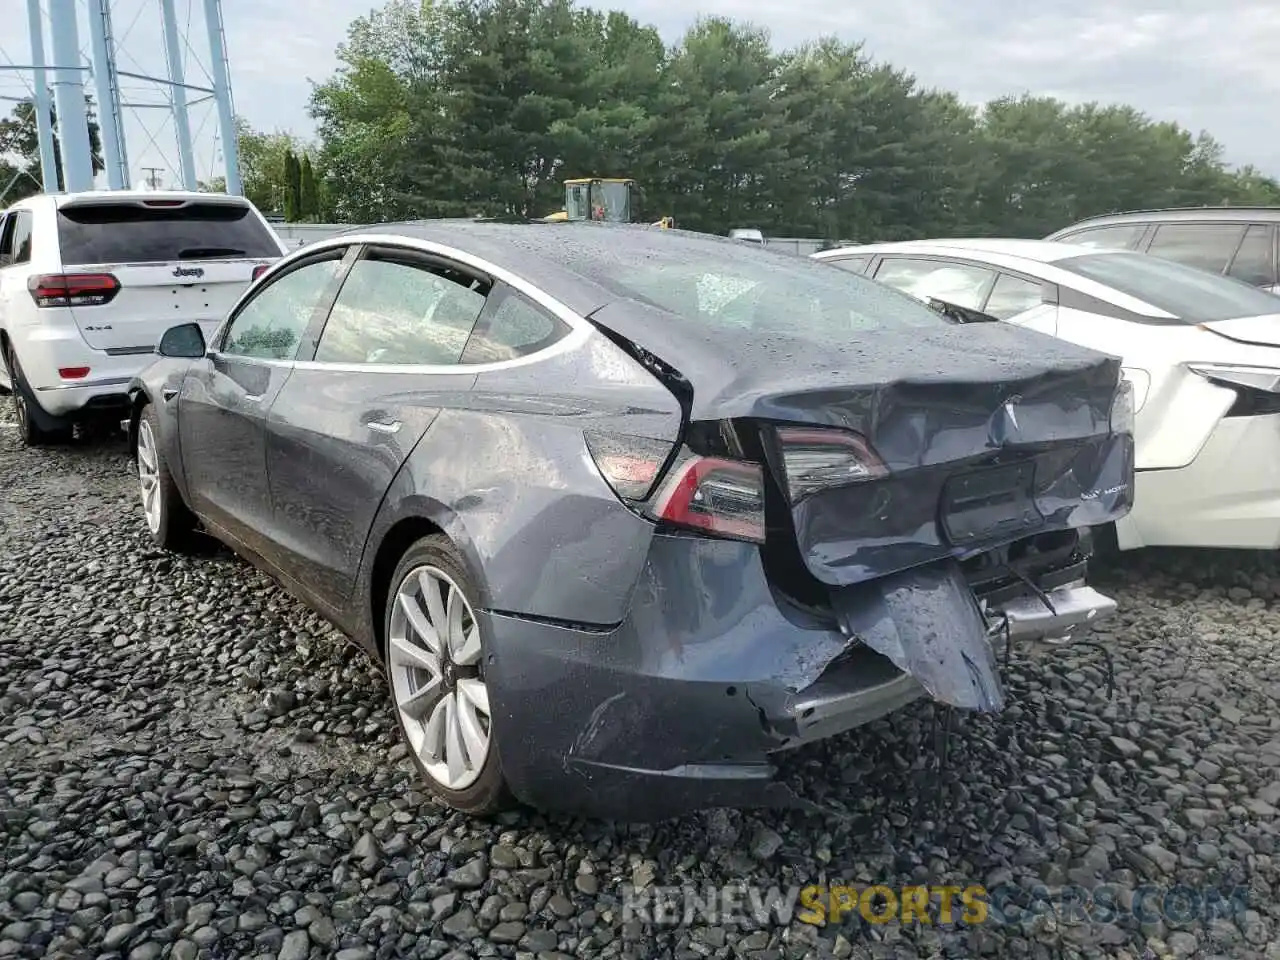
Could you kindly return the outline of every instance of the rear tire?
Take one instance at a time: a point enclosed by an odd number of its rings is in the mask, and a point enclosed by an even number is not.
[[[135,461],[144,516],[148,530],[154,542],[163,549],[176,552],[188,552],[197,520],[183,500],[156,440],[160,434],[159,417],[153,405],[147,404],[143,409],[139,418]]]
[[[434,794],[455,810],[475,816],[487,816],[512,805],[499,758],[485,674],[488,653],[487,642],[473,613],[477,592],[454,545],[444,536],[435,535],[420,539],[409,548],[394,571],[389,584],[384,623],[386,673],[398,725],[412,761]]]
[[[34,394],[26,380],[11,342],[6,345],[4,357],[11,384],[11,401],[21,440],[26,447],[38,447],[67,442],[73,438],[74,426],[65,419],[48,414],[39,406]]]

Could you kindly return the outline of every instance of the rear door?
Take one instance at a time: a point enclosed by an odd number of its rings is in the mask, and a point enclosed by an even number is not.
[[[117,198],[105,193],[59,204],[57,215],[59,247],[63,273],[114,278],[115,293],[108,303],[71,310],[80,332],[91,348],[115,354],[150,352],[166,329],[181,322],[200,322],[208,339],[251,281],[255,266],[268,264],[283,255],[279,240],[255,209],[241,198],[216,195],[198,198]]]
[[[398,470],[441,410],[465,397],[477,378],[475,368],[461,364],[465,347],[490,298],[494,283],[489,277],[448,260],[403,246],[371,246],[353,265],[324,323],[313,358],[299,363],[270,411],[267,423],[267,466],[274,509],[272,524],[293,567],[285,571],[335,607],[350,594],[372,521]]]
[[[190,501],[195,510],[268,559],[279,563],[272,528],[272,507],[266,471],[265,415],[293,371],[293,363],[300,351],[310,352],[314,344],[306,338],[314,320],[333,300],[348,248],[334,246],[297,261],[269,280],[239,305],[205,359],[194,363],[183,383],[178,420],[183,463]]]

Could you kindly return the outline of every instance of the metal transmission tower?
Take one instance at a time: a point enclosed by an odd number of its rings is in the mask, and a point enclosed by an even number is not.
[[[176,187],[198,189],[198,170],[211,180],[220,153],[228,192],[241,194],[235,116],[220,0],[42,0],[26,0],[30,35],[29,64],[0,64],[0,70],[21,73],[27,96],[0,98],[11,101],[30,100],[35,108],[43,189],[56,191],[55,153],[62,167],[62,182],[66,190],[93,189],[94,177],[85,98],[87,80],[92,77],[105,186],[121,190],[132,185],[131,171],[151,171],[145,182],[157,184],[156,165],[165,170]],[[208,64],[197,54],[195,40],[203,40]],[[159,114],[170,135],[147,120]],[[123,11],[121,32],[113,27],[113,14]],[[56,142],[50,119],[51,111],[57,115]],[[87,49],[81,45],[82,27],[87,27]],[[185,5],[185,23],[179,18],[179,4]],[[0,183],[0,202],[7,187]],[[0,59],[9,54],[0,46]]]

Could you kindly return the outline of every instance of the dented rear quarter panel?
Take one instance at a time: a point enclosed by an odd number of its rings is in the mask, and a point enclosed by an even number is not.
[[[593,333],[579,348],[536,364],[482,373],[460,404],[440,412],[396,476],[372,529],[363,566],[368,573],[376,545],[399,519],[422,515],[439,525],[467,557],[485,608],[513,614],[591,624],[617,625],[623,618],[643,565],[654,525],[622,504],[601,476],[586,446],[583,432],[597,430],[676,441],[682,420],[679,404],[669,392],[604,337]]]

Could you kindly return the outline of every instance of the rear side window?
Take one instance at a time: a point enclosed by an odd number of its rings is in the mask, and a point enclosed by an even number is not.
[[[1043,284],[1004,274],[1001,274],[994,285],[983,312],[1000,320],[1007,320],[1044,303]]]
[[[458,363],[488,294],[487,285],[472,277],[430,265],[410,255],[373,251],[352,266],[325,324],[314,359],[318,362],[368,364],[448,365]]]
[[[97,203],[60,208],[58,215],[58,234],[63,265],[119,263],[141,263],[218,258],[274,258],[282,255],[274,234],[246,205],[196,202],[177,207],[150,206],[132,203]]]
[[[27,263],[31,260],[32,228],[33,218],[31,212],[26,210],[19,210],[12,213],[4,222],[3,229],[0,233],[0,266],[6,266]]]
[[[876,273],[876,280],[894,287],[921,300],[935,298],[969,309],[980,310],[994,278],[994,272],[977,266],[937,261],[897,258],[885,258]]]
[[[1190,324],[1280,313],[1280,299],[1265,291],[1233,279],[1210,273],[1168,260],[1136,253],[1101,253],[1055,261],[1054,266],[1098,282],[1143,301]]]
[[[549,347],[570,332],[568,325],[543,310],[513,291],[508,291],[497,308],[472,334],[462,357],[463,363],[490,363],[516,359]]]
[[[1244,224],[1163,224],[1158,226],[1146,253],[1215,273],[1223,273],[1240,243],[1245,231]]]
[[[1135,245],[1145,228],[1145,224],[1129,224],[1089,228],[1058,237],[1057,241],[1102,249],[1130,249]]]
[[[1228,275],[1247,283],[1259,286],[1268,286],[1275,282],[1275,274],[1271,228],[1261,225],[1250,225],[1227,271]]]

